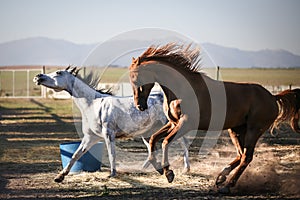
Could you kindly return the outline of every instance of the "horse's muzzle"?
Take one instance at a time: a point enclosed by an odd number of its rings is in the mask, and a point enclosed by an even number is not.
[[[143,106],[141,105],[137,105],[138,110],[143,111],[144,111],[149,108],[148,107],[147,105]]]
[[[36,75],[33,79],[33,81],[36,85],[40,85],[43,80],[42,76],[44,75],[41,74]]]

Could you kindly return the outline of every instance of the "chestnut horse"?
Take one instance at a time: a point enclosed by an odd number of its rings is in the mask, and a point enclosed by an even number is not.
[[[186,46],[173,43],[169,43],[163,46],[151,46],[139,57],[133,60],[129,68],[130,72],[130,80],[134,95],[134,102],[137,108],[142,111],[147,109],[147,99],[154,84],[156,81],[160,85],[165,95],[164,110],[169,122],[158,131],[151,136],[149,143],[152,152],[148,158],[152,165],[162,174],[164,173],[170,183],[173,181],[175,174],[169,169],[168,156],[168,145],[172,140],[182,136],[191,130],[221,130],[228,129],[230,137],[237,150],[237,157],[226,167],[221,171],[216,180],[216,184],[219,188],[219,193],[230,193],[230,187],[234,187],[237,181],[252,159],[256,143],[261,135],[270,128],[274,128],[277,124],[283,121],[289,121],[291,126],[295,131],[300,132],[298,124],[300,110],[300,89],[287,90],[277,95],[273,95],[259,84],[226,82],[213,80],[198,70],[201,61],[200,50],[190,45]],[[156,160],[154,152],[156,142],[162,138],[164,138],[162,145],[163,154],[162,157],[162,167]],[[235,167],[237,169],[226,183],[226,178]]]

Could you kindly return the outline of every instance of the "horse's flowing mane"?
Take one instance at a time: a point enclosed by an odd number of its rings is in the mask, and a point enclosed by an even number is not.
[[[186,46],[182,45],[179,45],[175,43],[169,43],[163,46],[157,46],[153,45],[148,48],[139,58],[141,62],[153,60],[166,62],[178,67],[181,67],[191,72],[194,72],[199,73],[200,64],[201,62],[200,49],[198,48],[192,48],[192,43]]]
[[[73,75],[91,87],[91,88],[100,93],[103,94],[113,95],[111,88],[107,89],[102,88],[100,89],[97,88],[99,83],[100,83],[101,77],[98,73],[96,74],[91,70],[83,77],[79,74],[78,73],[81,69],[81,68],[77,70],[74,70],[74,72],[72,72],[72,76]]]

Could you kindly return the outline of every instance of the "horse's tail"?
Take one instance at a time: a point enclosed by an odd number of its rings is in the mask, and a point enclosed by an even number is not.
[[[280,123],[285,121],[289,122],[289,123],[293,130],[299,133],[300,133],[300,129],[298,124],[300,112],[300,89],[294,89],[292,90],[286,90],[276,95],[275,95],[277,102],[279,105],[279,114],[273,125],[273,128],[277,126]]]

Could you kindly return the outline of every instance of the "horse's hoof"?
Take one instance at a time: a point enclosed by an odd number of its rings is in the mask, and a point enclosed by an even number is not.
[[[226,180],[226,176],[222,175],[219,175],[216,180],[216,184],[217,186],[225,182]]]
[[[182,172],[182,174],[188,174],[190,171],[190,167],[185,167]]]
[[[230,194],[230,190],[229,186],[224,186],[226,187],[223,187],[219,189],[218,190],[219,193],[222,194]]]
[[[173,182],[175,176],[173,171],[172,170],[168,170],[165,175],[166,176],[169,183]]]
[[[54,181],[58,183],[61,183],[64,179],[64,175],[60,174],[59,174],[55,177]]]
[[[116,170],[113,170],[109,176],[108,177],[108,178],[112,178],[117,176]]]
[[[156,170],[158,171],[160,175],[163,175],[164,173],[162,168]]]
[[[116,175],[110,174],[110,175],[106,177],[108,178],[112,178],[116,177]]]
[[[108,177],[108,178],[112,178],[116,177],[116,174],[110,174]]]
[[[165,174],[164,173],[162,166],[160,162],[158,162],[155,167],[156,171],[158,171],[160,174],[161,175]]]

